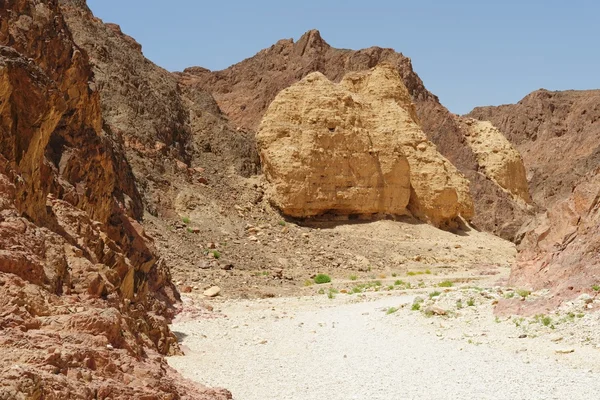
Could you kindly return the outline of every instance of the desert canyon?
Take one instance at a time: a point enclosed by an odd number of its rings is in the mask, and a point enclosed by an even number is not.
[[[1,0],[0,17],[0,399],[165,399],[462,398],[589,398],[600,391],[600,91],[534,91],[516,104],[478,107],[465,115],[452,114],[426,87],[407,56],[388,48],[338,49],[331,46],[313,29],[297,40],[285,39],[226,69],[214,72],[199,66],[172,73],[146,59],[139,43],[115,25],[96,18],[83,0]],[[437,378],[427,379],[416,362],[433,364]],[[518,389],[527,385],[535,381],[528,396]],[[367,389],[354,375],[372,383]],[[482,381],[490,392],[477,391]]]

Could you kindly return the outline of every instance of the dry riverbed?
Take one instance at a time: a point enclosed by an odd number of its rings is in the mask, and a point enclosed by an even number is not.
[[[198,311],[191,297],[185,299],[186,309],[172,327],[181,340],[186,355],[169,359],[170,364],[188,378],[210,386],[227,387],[237,400],[387,399],[590,399],[600,394],[600,315],[588,309],[590,304],[597,304],[599,299],[584,297],[565,305],[556,313],[527,318],[493,316],[493,305],[498,299],[527,295],[527,301],[543,294],[532,294],[497,288],[472,288],[466,287],[441,287],[399,291],[350,294],[336,293],[315,296],[250,300],[212,300],[213,311]]]

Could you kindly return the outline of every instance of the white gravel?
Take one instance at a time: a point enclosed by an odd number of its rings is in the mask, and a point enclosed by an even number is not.
[[[191,379],[210,386],[226,387],[236,400],[274,400],[421,399],[595,399],[600,392],[600,373],[593,369],[571,367],[553,358],[539,357],[525,360],[507,349],[484,345],[470,345],[463,341],[449,341],[415,323],[413,315],[407,309],[386,316],[385,309],[412,301],[413,296],[382,297],[373,301],[352,302],[351,296],[340,295],[333,301],[325,297],[276,299],[253,301],[230,301],[215,305],[221,311],[216,318],[187,321],[174,324],[172,329],[183,337],[183,344],[187,349],[186,356],[169,358],[169,364]],[[442,324],[441,319],[430,323]]]

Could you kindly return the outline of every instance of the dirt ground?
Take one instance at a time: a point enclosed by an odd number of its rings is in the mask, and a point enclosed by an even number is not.
[[[315,274],[329,274],[337,284],[351,286],[350,277],[359,281],[379,278],[383,283],[394,282],[394,276],[405,275],[409,272],[431,272],[423,275],[408,276],[408,280],[417,285],[421,279],[426,282],[439,280],[441,274],[466,281],[480,280],[484,276],[492,276],[496,280],[506,278],[509,267],[515,259],[516,251],[514,244],[465,225],[462,230],[453,233],[440,230],[409,217],[402,217],[398,220],[382,218],[377,220],[285,220],[264,198],[265,181],[260,177],[243,178],[233,174],[222,174],[210,180],[212,184],[180,191],[174,203],[178,213],[169,219],[146,216],[145,227],[155,240],[159,252],[171,268],[173,279],[183,293],[200,293],[214,285],[221,287],[221,296],[227,298],[257,298],[313,294],[316,290],[310,283]]]

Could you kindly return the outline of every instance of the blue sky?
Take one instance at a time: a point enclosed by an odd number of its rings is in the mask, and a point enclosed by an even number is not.
[[[356,49],[373,46],[390,47],[411,58],[415,69],[429,90],[440,97],[441,102],[453,112],[463,114],[478,105],[496,105],[516,102],[530,92],[540,88],[555,90],[600,88],[600,54],[598,42],[600,38],[600,2],[596,0],[506,0],[500,1],[478,0],[372,0],[368,1],[306,0],[292,2],[279,0],[230,1],[220,0],[87,0],[94,14],[107,22],[119,23],[124,31],[143,45],[144,54],[157,64],[171,71],[181,70],[189,66],[201,66],[214,70],[223,69],[252,55],[283,38],[298,38],[308,29],[319,29],[324,39],[334,47]]]

